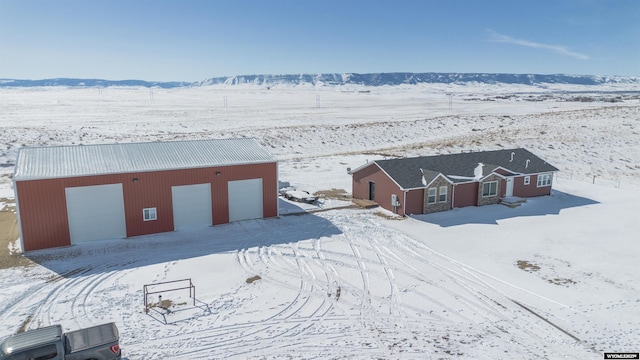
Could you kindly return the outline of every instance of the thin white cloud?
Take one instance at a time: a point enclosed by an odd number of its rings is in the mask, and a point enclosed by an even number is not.
[[[528,47],[548,50],[553,52],[564,56],[568,56],[584,60],[590,59],[588,55],[575,52],[569,50],[566,46],[558,45],[554,45],[544,44],[526,40],[514,38],[510,36],[501,34],[491,30],[488,31],[492,34],[491,35],[490,41],[495,42],[513,44]]]

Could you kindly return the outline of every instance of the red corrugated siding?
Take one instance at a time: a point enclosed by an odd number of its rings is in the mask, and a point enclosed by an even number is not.
[[[416,189],[407,191],[406,196],[405,215],[416,214],[422,214],[424,211],[423,206],[424,208],[424,189]],[[402,199],[399,201],[403,201]]]
[[[70,245],[70,239],[66,206],[66,200],[63,181],[59,179],[42,181],[29,181],[15,182],[20,220],[21,234],[23,245],[23,251],[29,251],[44,248]]]
[[[477,206],[479,186],[479,182],[474,182],[470,183],[459,184],[454,186],[454,197],[453,201],[454,201],[453,207],[456,208],[470,206]]]
[[[70,245],[70,240],[66,207],[65,187],[70,187],[122,183],[125,208],[126,228],[128,237],[162,232],[173,231],[172,195],[171,186],[212,183],[212,204],[213,224],[227,223],[229,218],[227,181],[259,178],[263,178],[263,217],[277,217],[277,163],[258,164],[136,173],[57,179],[22,181],[16,182],[17,199],[20,213],[21,235],[24,245],[24,251],[61,246]],[[156,207],[158,221],[143,221],[142,208]]]

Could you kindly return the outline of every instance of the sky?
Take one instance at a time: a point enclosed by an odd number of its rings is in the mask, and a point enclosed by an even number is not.
[[[151,81],[198,81],[213,77],[260,74],[422,72],[612,75],[640,76],[640,1],[636,0],[428,0],[350,0],[261,0],[0,0],[0,78],[22,79],[73,78],[94,78],[114,80],[137,79]]]

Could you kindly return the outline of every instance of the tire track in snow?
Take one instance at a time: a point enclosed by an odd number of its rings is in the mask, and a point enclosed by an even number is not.
[[[37,300],[30,308],[31,316],[32,316],[29,328],[34,328],[51,325],[59,322],[53,318],[53,313],[51,310],[53,306],[59,303],[58,300],[65,291],[71,288],[76,284],[82,282],[82,275],[90,271],[91,270],[84,267],[53,277],[50,281],[51,285],[51,290],[48,289],[44,296]]]
[[[76,324],[80,327],[92,325],[94,324],[90,321],[82,323],[78,321],[78,318],[88,320],[93,316],[87,312],[87,305],[92,303],[92,299],[95,293],[95,290],[108,282],[114,283],[116,279],[122,278],[134,270],[126,269],[112,270],[112,267],[107,267],[96,276],[91,276],[81,289],[73,299],[70,307],[72,316],[76,320]]]
[[[29,289],[29,295],[20,298],[3,309],[0,316],[0,322],[5,317],[10,315],[18,309],[27,309],[28,314],[31,318],[27,328],[34,328],[59,323],[62,315],[64,319],[73,320],[76,325],[82,326],[81,320],[88,318],[83,308],[86,300],[93,288],[108,278],[101,268],[80,267],[52,277],[44,281],[42,285]],[[85,295],[81,295],[86,289],[90,289]],[[82,312],[78,313],[81,308],[76,305],[82,305]],[[89,274],[97,271],[97,275]],[[80,291],[75,291],[80,285]],[[77,301],[82,298],[82,302]]]
[[[25,313],[25,321],[30,316],[33,320],[33,314],[38,307],[48,299],[50,298],[52,293],[55,291],[56,287],[51,281],[43,280],[42,283],[24,290],[23,295],[18,296],[15,300],[8,303],[4,306],[0,312],[0,324],[8,323],[7,318],[12,316],[16,312]]]
[[[537,336],[535,332],[529,330],[532,324],[523,324],[512,320],[513,314],[519,312],[512,308],[508,308],[492,299],[497,295],[508,304],[507,300],[499,293],[493,292],[494,289],[475,277],[468,274],[456,264],[452,266],[445,266],[433,261],[434,254],[427,251],[425,255],[407,246],[406,242],[411,243],[412,239],[392,239],[391,244],[400,244],[399,249],[409,258],[418,258],[450,281],[450,285],[442,284],[431,284],[444,291],[454,298],[456,302],[464,305],[469,309],[478,313],[502,332],[504,332],[504,322],[508,323],[512,326],[529,334],[533,338],[538,338],[538,343],[543,344],[550,339]],[[373,248],[377,248],[376,252],[383,257],[388,256],[402,266],[393,269],[400,269],[401,273],[409,275],[424,283],[427,278],[418,269],[414,268],[407,262],[402,260],[403,256],[398,255],[388,248],[378,242]],[[413,292],[423,295],[434,303],[443,307],[452,314],[460,316],[467,321],[474,323],[473,319],[460,314],[458,311],[436,299],[418,291]],[[493,295],[487,295],[485,290],[489,290]],[[371,238],[385,238],[378,235]],[[365,226],[370,232],[371,226]],[[406,271],[401,269],[408,269],[413,271]],[[359,233],[358,229],[353,231]]]
[[[87,312],[86,306],[95,289],[114,276],[123,276],[125,271],[122,267],[132,263],[129,259],[125,263],[113,262],[102,262],[86,264],[80,257],[80,262],[70,262],[69,265],[77,267],[71,269],[67,264],[67,269],[63,271],[59,270],[43,279],[41,284],[31,288],[22,296],[3,308],[0,312],[0,324],[17,310],[25,314],[25,318],[30,317],[27,329],[72,321],[75,327],[94,325],[94,319]]]
[[[302,309],[307,307],[311,300],[319,298],[323,302],[318,306],[314,305],[311,310],[314,317],[324,307],[328,305],[322,316],[326,316],[331,308],[331,304],[327,303],[326,299],[322,296],[316,293],[322,294],[322,285],[317,279],[316,275],[304,258],[308,256],[299,250],[297,243],[290,242],[289,245],[292,251],[295,261],[287,261],[290,265],[299,270],[297,274],[303,285],[296,298],[305,297],[304,303],[300,305],[296,311],[284,317],[287,320],[292,318],[296,315],[300,313]],[[269,257],[264,255],[272,252],[261,248],[260,251],[260,258],[263,262],[263,265],[270,269],[274,268],[274,266],[269,267]],[[258,224],[263,231],[268,233],[273,237],[277,236],[262,222],[258,220]],[[275,315],[279,317],[282,313]],[[276,260],[273,265],[277,264]]]
[[[216,347],[224,346],[228,348],[240,343],[241,347],[246,348],[248,339],[257,344],[263,343],[266,348],[272,347],[274,338],[286,337],[290,341],[293,337],[298,337],[329,314],[332,306],[322,297],[319,305],[312,300],[319,298],[315,294],[317,287],[314,283],[315,275],[310,267],[304,263],[294,244],[290,244],[295,261],[285,258],[285,263],[297,270],[300,281],[300,286],[297,290],[295,298],[284,308],[277,313],[263,320],[252,324],[252,328],[257,329],[248,333],[244,332],[241,336],[230,340],[225,343],[217,344]],[[254,262],[251,256],[254,252],[247,249],[243,249],[237,252],[237,260],[240,265],[247,273],[261,275],[263,283],[278,284],[279,282],[267,275],[259,271],[253,266]],[[257,259],[265,265],[270,270],[269,254],[273,252],[262,246],[257,249]],[[249,233],[255,232],[253,226],[242,226]],[[251,225],[259,224],[262,230],[267,230],[259,221]],[[204,351],[210,347],[206,347],[196,352]],[[311,313],[306,316],[302,313]]]
[[[282,253],[273,246],[267,251],[260,250],[261,258],[264,259],[263,254],[267,253],[269,256],[278,255],[278,259],[284,259],[289,265],[298,269],[294,274],[306,276],[309,283],[313,286],[315,285],[322,298],[326,299],[321,291],[331,285],[337,279],[341,285],[349,284],[346,280],[341,279],[339,273],[333,265],[328,264],[324,261],[325,257],[320,250],[320,241],[323,231],[318,231],[317,237],[311,236],[312,247],[311,250],[316,256],[311,256],[307,250],[301,250],[297,243],[290,243],[291,250],[293,251],[294,261],[287,257],[283,257]],[[344,313],[347,320],[352,318],[348,311],[339,306],[340,302],[336,301],[334,306],[338,306],[336,309]],[[314,270],[318,270],[321,277],[322,275],[326,280],[325,284],[320,280]],[[366,335],[362,337],[370,340],[370,331],[366,326],[362,328],[367,330]],[[366,264],[362,261],[359,266],[366,268]],[[360,291],[356,292],[352,291],[355,294],[361,294],[361,288],[357,287]],[[345,293],[345,287],[342,286],[343,294]],[[357,325],[358,321],[350,320]],[[367,275],[362,278],[366,281]],[[379,347],[383,347],[383,344],[378,344]],[[364,260],[361,255],[359,259]],[[357,247],[354,252],[358,252]],[[347,290],[350,287],[346,286]],[[355,289],[356,287],[350,286]]]
[[[496,294],[489,295],[480,290],[477,286],[483,287],[485,290],[494,290],[483,282],[472,277],[461,274],[461,270],[455,270],[449,267],[434,262],[414,249],[409,248],[406,244],[419,244],[412,239],[403,239],[404,243],[396,242],[401,250],[408,250],[414,257],[418,257],[438,271],[444,276],[448,278],[469,296],[464,296],[461,292],[446,288],[447,292],[451,295],[455,297],[457,301],[463,303],[489,321],[495,323],[494,317],[511,321],[509,316],[500,311],[496,311],[496,304],[507,310],[506,307],[493,299]],[[421,274],[417,269],[413,268],[416,274]],[[404,263],[407,267],[411,268],[410,264]],[[401,257],[396,258],[401,261]],[[502,328],[496,325],[500,330]]]
[[[389,313],[390,315],[399,319],[403,326],[406,325],[403,312],[401,308],[402,301],[401,303],[400,295],[393,268],[390,266],[377,241],[372,240],[373,236],[367,236],[366,239],[369,245],[375,254],[380,264],[381,265],[388,280],[390,288],[389,303]]]
[[[344,312],[346,316],[350,318],[355,325],[365,330],[365,335],[360,339],[362,343],[370,343],[373,339],[377,348],[386,348],[390,345],[379,340],[380,333],[392,328],[394,332],[399,331],[398,320],[396,316],[386,320],[386,324],[382,328],[380,313],[372,305],[370,301],[374,299],[379,302],[383,302],[389,297],[376,298],[369,292],[369,302],[363,291],[364,287],[369,289],[370,273],[386,275],[390,290],[390,294],[393,294],[393,289],[398,289],[392,269],[381,254],[376,261],[362,256],[360,248],[370,251],[373,247],[370,242],[364,240],[360,237],[353,237],[349,235],[347,230],[337,237],[342,242],[348,244],[351,255],[331,252],[332,260],[338,255],[342,255],[351,260],[357,259],[356,266],[343,262],[327,261],[320,247],[320,239],[312,240],[312,250],[317,256],[306,256],[324,270],[325,275],[329,280],[334,279],[341,286],[342,294],[351,294],[360,299],[359,304],[347,305],[360,309],[359,320],[341,305],[347,298],[341,297],[340,301],[335,302],[336,309]],[[357,269],[363,282],[360,286],[353,283],[342,275],[339,269],[346,268]],[[390,313],[395,308],[398,314],[402,312],[401,307],[397,301],[398,297],[388,299],[393,305],[389,305]],[[416,336],[411,332],[405,331],[406,337]],[[368,316],[370,321],[362,322],[363,316]],[[400,330],[406,325],[400,318]],[[379,266],[383,270],[376,270]]]
[[[354,324],[365,329],[367,335],[362,338],[370,343],[374,338],[378,348],[385,348],[389,344],[384,344],[378,340],[379,334],[385,331],[391,331],[398,332],[398,323],[400,322],[400,329],[409,327],[395,316],[390,318],[380,317],[380,313],[372,307],[371,303],[367,303],[366,298],[363,292],[363,288],[369,289],[369,275],[370,271],[386,276],[389,285],[391,297],[385,296],[381,298],[375,297],[376,301],[390,303],[389,310],[391,314],[394,310],[399,315],[402,311],[402,306],[399,301],[395,301],[399,296],[394,299],[393,295],[394,287],[399,295],[398,285],[395,279],[394,270],[388,262],[385,255],[380,248],[364,238],[349,236],[349,230],[346,230],[336,238],[349,245],[350,255],[331,252],[332,259],[328,265],[324,255],[320,250],[320,240],[312,240],[312,250],[317,256],[305,255],[305,260],[309,260],[324,270],[324,276],[328,279],[336,279],[342,286],[342,294],[353,293],[360,301],[356,308],[360,308],[360,322],[347,311],[342,309],[340,304],[343,300],[336,302],[336,308],[345,312],[346,316],[353,319]],[[336,254],[345,256],[346,259],[357,260],[354,268],[359,271],[362,284],[358,286],[342,278],[340,270],[336,270],[335,264],[340,269],[344,267],[352,268],[351,264],[335,261]],[[405,331],[406,337],[415,336],[415,329],[425,328],[419,320],[413,320],[411,326],[413,330]],[[360,249],[371,251],[375,250],[376,258],[363,257]],[[443,320],[441,316],[435,315],[431,317]],[[368,321],[362,322],[363,317],[369,317]],[[373,299],[369,291],[369,300]],[[455,314],[455,310],[451,309],[451,313]],[[386,324],[380,323],[384,319]],[[270,253],[276,253],[275,249]],[[379,272],[376,268],[382,268]]]
[[[294,314],[298,313],[300,309],[304,308],[309,301],[309,297],[304,295],[311,293],[312,288],[304,278],[300,276],[300,284],[295,297],[288,305],[277,313],[266,319],[267,320],[277,319],[279,318],[286,319],[291,318]],[[250,257],[250,251],[247,249],[243,249],[238,252],[238,261],[242,268],[249,274],[256,274],[261,276],[261,281],[274,283],[278,283],[273,278],[257,270],[251,265],[253,261]],[[299,269],[299,265],[289,259],[284,260],[294,268]]]
[[[513,300],[503,291],[488,283],[483,277],[497,281],[539,297],[539,295],[518,287],[444,255],[406,235],[402,243],[396,241],[395,243],[400,249],[409,251],[414,256],[422,258],[437,269],[444,275],[450,278],[473,297],[459,298],[458,300],[477,310],[483,317],[497,328],[504,332],[504,325],[500,325],[499,322],[505,323],[527,334],[543,346],[549,342],[549,336],[553,339],[556,345],[562,346],[571,345],[567,338],[558,334],[550,333],[546,326],[524,314],[521,310],[507,305]],[[428,256],[423,255],[417,250],[406,245],[410,244],[441,261],[445,261],[445,265],[429,260]],[[560,304],[550,299],[543,298],[556,304]],[[539,331],[531,331],[532,327]],[[402,261],[400,257],[397,257],[398,261]],[[546,334],[541,336],[538,334]]]
[[[61,278],[54,283],[59,284],[50,295],[53,300],[44,302],[36,311],[34,315],[34,319],[40,319],[42,325],[48,325],[58,323],[63,319],[72,320],[78,328],[93,325],[92,317],[87,312],[87,306],[90,298],[96,288],[115,277],[120,277],[126,275],[126,270],[119,269],[123,264],[105,264],[105,265],[94,267],[85,267],[73,271],[73,278],[67,278],[64,273]],[[120,270],[117,271],[111,270],[115,268]]]

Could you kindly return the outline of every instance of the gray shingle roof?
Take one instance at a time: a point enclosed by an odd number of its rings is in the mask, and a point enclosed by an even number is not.
[[[522,148],[501,150],[439,155],[433,156],[379,160],[373,161],[379,166],[404,189],[418,188],[423,187],[421,170],[422,168],[427,183],[431,182],[438,174],[443,174],[453,182],[461,182],[473,180],[474,172],[479,163],[484,163],[483,176],[487,175],[497,168],[501,167],[516,174],[530,174],[559,171],[558,169],[527,150]],[[513,152],[513,161],[511,159]]]
[[[27,147],[19,149],[13,178],[17,181],[107,174],[139,172],[174,169],[196,168],[242,164],[276,162],[275,158],[253,138],[237,138],[235,139],[221,139],[161,142],[109,144],[38,147]]]

